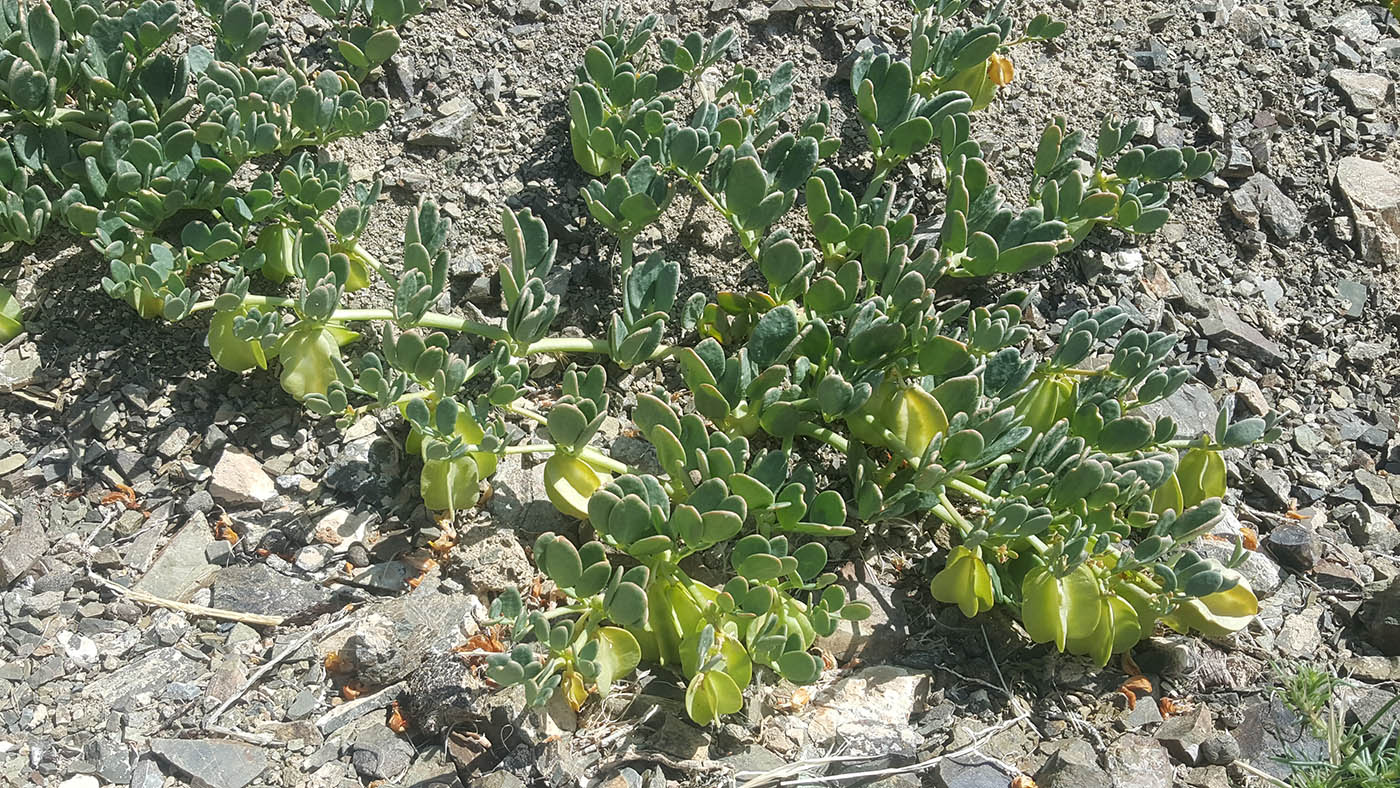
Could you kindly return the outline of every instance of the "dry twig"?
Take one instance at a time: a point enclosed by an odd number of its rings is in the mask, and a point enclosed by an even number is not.
[[[166,599],[139,590],[127,588],[89,571],[88,576],[95,582],[133,601],[166,608],[193,615],[229,620],[257,626],[279,626],[286,620],[282,617],[254,614],[208,607]]]
[[[327,635],[350,623],[350,618],[346,617],[309,630],[286,648],[265,663],[248,678],[244,685],[226,699],[205,718],[204,727],[209,730],[221,714],[229,708],[274,667],[286,659],[315,637]]]
[[[794,776],[794,767],[804,768],[836,760],[832,758],[815,759],[810,761],[801,761],[759,774],[743,783],[740,788],[759,788],[770,785],[792,786],[803,785],[822,785],[862,779],[923,771],[948,760],[956,761],[969,755],[974,755],[1005,770],[1007,766],[1000,761],[980,755],[977,750],[995,735],[1029,718],[1029,713],[1022,713],[1017,716],[980,731],[973,738],[972,743],[952,752],[933,757],[911,765],[820,776]]]

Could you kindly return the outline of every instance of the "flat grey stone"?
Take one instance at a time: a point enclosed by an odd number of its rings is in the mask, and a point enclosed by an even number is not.
[[[21,516],[18,523],[11,525],[9,529],[0,533],[0,587],[8,586],[31,568],[35,562],[48,546],[48,540],[38,510],[28,510]]]
[[[902,594],[894,589],[874,583],[852,583],[844,584],[850,600],[870,604],[872,616],[860,622],[841,621],[832,635],[820,637],[817,642],[820,647],[834,656],[843,665],[857,658],[870,664],[886,661],[903,646],[909,631],[907,615],[903,607]]]
[[[1342,158],[1338,165],[1335,178],[1336,185],[1348,204],[1356,226],[1355,239],[1358,253],[1368,262],[1393,266],[1400,265],[1400,178],[1384,164],[1355,156]]]
[[[200,589],[206,587],[218,569],[206,560],[207,548],[216,541],[204,513],[195,512],[186,522],[156,558],[150,569],[135,585],[135,589],[176,601],[186,602]]]
[[[243,788],[260,775],[267,766],[267,756],[264,749],[251,744],[220,739],[155,739],[150,742],[151,751],[191,779],[193,785],[214,788]]]
[[[194,661],[173,647],[161,647],[139,656],[118,670],[100,675],[96,680],[86,684],[81,693],[83,697],[99,700],[109,704],[119,699],[135,694],[158,692],[174,681],[190,677],[199,667]]]
[[[1098,765],[1096,752],[1086,740],[1071,739],[1057,748],[1043,768],[1035,775],[1040,788],[1113,788],[1113,779]]]
[[[1233,353],[1273,366],[1283,363],[1287,359],[1284,351],[1277,343],[1263,335],[1258,329],[1246,322],[1232,309],[1218,303],[1212,316],[1201,319],[1199,325],[1201,332],[1215,344]]]
[[[409,140],[410,144],[437,147],[459,147],[464,144],[474,125],[477,111],[474,105],[468,104],[447,116],[436,121],[426,129],[412,136]]]
[[[361,731],[352,743],[351,762],[358,774],[367,780],[391,780],[407,770],[415,752],[412,745],[376,720],[368,729]]]
[[[1230,209],[1249,227],[1263,227],[1275,240],[1286,242],[1299,237],[1305,224],[1303,213],[1296,203],[1283,192],[1266,174],[1256,173],[1230,195]]]
[[[469,607],[465,595],[442,593],[436,583],[424,582],[411,593],[363,610],[340,649],[339,657],[355,670],[356,676],[371,686],[386,686],[399,680],[418,668],[427,654],[454,646],[461,638],[459,625]]]
[[[1187,765],[1204,765],[1201,756],[1201,745],[1216,734],[1209,708],[1204,704],[1200,704],[1189,711],[1166,720],[1156,733],[1155,737],[1175,759]]]
[[[1150,737],[1136,734],[1128,734],[1114,742],[1111,749],[1111,773],[1116,785],[1137,788],[1174,788],[1174,771],[1166,752],[1159,744]],[[1156,704],[1149,698],[1138,702],[1138,708],[1149,707],[1156,709]]]
[[[1167,398],[1144,406],[1140,409],[1143,416],[1151,420],[1164,416],[1171,416],[1178,426],[1178,437],[1194,438],[1204,433],[1213,432],[1218,413],[1218,407],[1208,388],[1203,385],[1195,383],[1187,383]]]
[[[41,365],[41,360],[37,352],[31,348],[28,352],[22,353],[20,348],[13,348],[0,355],[0,394],[6,394],[26,387],[32,383]]]
[[[327,602],[329,595],[322,587],[308,581],[283,575],[261,563],[243,566],[231,566],[218,571],[212,582],[211,607],[261,615],[290,616],[309,611]]]
[[[1362,72],[1337,67],[1328,74],[1328,82],[1339,91],[1348,104],[1357,113],[1373,112],[1390,102],[1392,84],[1389,79],[1379,74]]]

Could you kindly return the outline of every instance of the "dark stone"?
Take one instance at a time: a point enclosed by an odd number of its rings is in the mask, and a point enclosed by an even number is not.
[[[932,783],[939,788],[1007,788],[1008,777],[1002,770],[988,763],[977,762],[963,763],[953,760],[944,760],[932,772]]]
[[[1098,764],[1097,754],[1087,741],[1080,739],[1070,739],[1054,750],[1046,764],[1036,775],[1036,781],[1041,788],[1112,788],[1113,780]]]
[[[10,528],[0,533],[0,587],[8,586],[31,568],[48,545],[41,514],[37,509],[29,508],[22,513],[17,524],[12,524]]]
[[[1250,764],[1283,781],[1290,776],[1291,768],[1279,761],[1280,757],[1327,760],[1328,744],[1312,733],[1305,722],[1276,696],[1271,696],[1247,703],[1241,710],[1241,718],[1233,733],[1242,753],[1246,753]]]
[[[155,739],[150,742],[151,751],[167,763],[191,778],[196,785],[204,784],[214,788],[243,788],[259,776],[267,766],[267,755],[264,749],[247,743],[218,739]]]
[[[83,759],[96,766],[96,773],[105,783],[124,784],[131,782],[132,773],[131,754],[126,744],[100,736],[89,740],[83,747]]]
[[[306,718],[315,710],[319,700],[319,694],[309,689],[304,689],[296,695],[286,709],[286,717],[290,720],[298,720]]]
[[[311,582],[283,575],[262,564],[223,568],[215,575],[212,585],[211,607],[263,615],[292,616],[310,611],[326,604],[331,596],[322,588]]]
[[[1256,173],[1230,195],[1230,208],[1248,227],[1262,226],[1275,240],[1287,242],[1298,238],[1301,234],[1305,223],[1303,214],[1295,202],[1282,192],[1272,179],[1261,173]]]
[[[519,700],[523,702],[523,691],[517,686],[504,691],[498,691],[487,686],[485,680],[477,677],[456,654],[443,652],[427,655],[420,666],[409,675],[401,702],[407,716],[426,734],[438,736],[462,723],[478,723],[489,719],[488,727],[498,728],[511,724],[516,712],[508,708],[509,703]],[[500,719],[492,719],[493,709]]]
[[[1217,304],[1217,308],[1213,315],[1200,320],[1199,327],[1202,333],[1224,349],[1269,365],[1280,365],[1286,358],[1284,351],[1278,344],[1264,336],[1260,331],[1242,320],[1235,311],[1221,304]]]
[[[1195,708],[1166,720],[1154,735],[1175,759],[1188,765],[1199,765],[1204,762],[1201,756],[1202,745],[1216,734],[1210,710],[1205,704],[1199,704]]]
[[[208,563],[217,566],[227,566],[232,562],[233,554],[233,546],[225,540],[217,539],[205,545],[205,558]]]
[[[1180,94],[1181,103],[1184,108],[1200,120],[1207,120],[1214,114],[1210,104],[1210,96],[1200,84],[1194,84],[1183,87]]]
[[[377,720],[367,730],[359,732],[352,743],[351,762],[358,774],[367,780],[390,780],[407,770],[415,752],[413,746]]]
[[[477,113],[476,106],[469,104],[453,114],[438,120],[422,131],[409,138],[411,144],[424,146],[447,147],[461,147],[465,142],[472,129]]]
[[[1360,612],[1360,618],[1366,627],[1370,642],[1386,656],[1400,656],[1400,578],[1396,578],[1389,586],[1364,603]]]
[[[346,560],[353,566],[359,568],[368,566],[373,562],[368,550],[364,544],[360,542],[355,542],[346,550]]]
[[[1281,565],[1299,572],[1305,572],[1313,568],[1321,556],[1322,545],[1319,539],[1307,526],[1297,523],[1287,523],[1272,530],[1266,537],[1265,544],[1270,553]]]
[[[191,494],[183,503],[182,508],[185,513],[191,514],[197,511],[207,513],[213,508],[214,502],[211,494],[205,489],[200,489]]]
[[[324,479],[328,486],[341,492],[378,497],[391,492],[399,476],[400,462],[399,451],[393,442],[382,436],[370,436],[347,443],[327,468]]]
[[[1222,733],[1202,741],[1199,750],[1199,755],[1202,765],[1227,765],[1238,759],[1241,754],[1241,748],[1235,737],[1227,733]]]
[[[1171,55],[1161,40],[1155,36],[1147,38],[1141,51],[1133,53],[1134,62],[1139,68],[1155,71],[1164,70],[1170,66],[1171,60]]]

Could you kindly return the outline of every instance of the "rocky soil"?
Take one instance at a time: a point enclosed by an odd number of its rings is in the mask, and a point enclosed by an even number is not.
[[[1015,283],[1038,293],[1031,319],[1051,330],[1078,307],[1121,304],[1143,328],[1181,332],[1180,354],[1196,376],[1168,406],[1187,429],[1206,429],[1224,398],[1251,412],[1282,411],[1287,429],[1280,444],[1229,455],[1233,514],[1200,548],[1224,557],[1243,528],[1260,537],[1242,569],[1264,601],[1258,621],[1227,642],[1158,635],[1106,670],[1034,645],[1006,618],[966,619],[928,598],[923,547],[884,543],[845,556],[876,618],[821,645],[837,665],[814,687],[764,684],[741,714],[713,730],[688,723],[675,677],[654,671],[577,715],[561,704],[521,715],[519,699],[486,690],[459,651],[480,647],[485,601],[505,586],[533,587],[526,549],[537,532],[573,528],[543,499],[540,466],[504,462],[485,506],[458,522],[453,546],[416,502],[416,474],[397,418],[365,419],[348,433],[309,419],[266,375],[239,379],[212,367],[197,328],[140,322],[101,292],[94,256],[62,240],[33,254],[0,250],[0,279],[33,305],[28,333],[0,350],[0,785],[67,786],[257,785],[552,786],[776,785],[779,778],[881,770],[864,784],[1003,788],[1023,772],[1044,788],[1250,785],[1288,772],[1278,756],[1319,754],[1324,746],[1279,698],[1279,671],[1310,661],[1343,678],[1336,706],[1350,720],[1365,719],[1395,694],[1400,683],[1400,155],[1394,81],[1400,74],[1400,25],[1377,7],[1347,1],[1065,0],[1048,9],[1070,27],[1053,45],[1016,51],[1017,81],[975,124],[999,179],[1021,194],[1038,131],[1056,113],[1092,130],[1106,110],[1144,119],[1143,136],[1162,145],[1188,142],[1221,151],[1222,170],[1175,198],[1173,222],[1152,239],[1097,238],[1056,266]],[[403,50],[369,89],[394,100],[387,128],[339,148],[357,178],[383,177],[387,196],[369,235],[373,251],[392,251],[407,206],[432,196],[453,219],[453,302],[492,308],[491,274],[504,253],[495,218],[502,204],[533,206],[560,239],[567,324],[594,331],[608,308],[608,249],[582,215],[581,174],[567,151],[565,95],[601,11],[597,2],[477,0],[435,6],[409,26]],[[826,96],[854,152],[861,149],[848,86],[833,76],[856,47],[902,44],[909,17],[901,4],[859,0],[716,1],[651,6],[669,30],[739,28],[743,58],[763,71],[788,58],[798,63],[798,112]],[[681,256],[690,290],[724,287],[738,275],[722,225],[678,204],[665,233],[646,240]],[[319,48],[325,25],[300,2],[274,4],[293,50]],[[930,170],[916,162],[904,185],[925,213],[939,200]],[[615,452],[636,451],[620,422],[605,430]]]

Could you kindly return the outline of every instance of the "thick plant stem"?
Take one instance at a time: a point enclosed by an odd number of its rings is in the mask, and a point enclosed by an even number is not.
[[[549,337],[531,344],[524,349],[523,355],[531,355],[547,353],[591,353],[610,356],[611,348],[607,340],[601,339],[562,337]],[[647,360],[656,361],[670,356],[676,349],[672,346],[660,344]]]
[[[939,500],[942,508],[952,515],[955,521],[954,525],[958,528],[962,536],[965,536],[972,531],[973,527],[957,510],[945,492],[939,493]]]
[[[634,254],[634,235],[620,235],[619,240],[620,266],[620,280],[623,286],[625,286],[633,264]]]
[[[419,327],[443,330],[460,331],[499,341],[510,340],[510,334],[505,328],[478,321],[428,311],[414,325]],[[546,337],[524,348],[523,355],[532,355],[548,353],[589,353],[608,355],[612,352],[607,340],[600,339],[563,337]],[[396,320],[395,312],[387,309],[339,309],[332,314],[330,321],[357,321]],[[292,308],[296,306],[296,299],[272,296],[248,295],[243,300],[244,306],[265,306],[277,308]],[[673,346],[661,345],[654,351],[649,360],[654,361],[668,357],[674,350]],[[191,314],[215,308],[215,300],[197,302],[190,310]]]
[[[752,259],[758,260],[758,240],[749,241],[745,239],[744,231],[737,223],[732,212],[723,207],[716,198],[704,185],[699,177],[683,174],[686,179],[707,202],[730,224],[742,246]]]
[[[577,456],[593,466],[619,474],[634,474],[641,472],[637,469],[632,468],[591,447],[586,446],[577,451]],[[537,444],[518,444],[504,448],[499,453],[503,455],[519,455],[535,453],[560,453],[564,448],[554,443],[539,443]]]
[[[978,489],[972,485],[958,478],[951,478],[946,481],[946,486],[966,496],[983,504],[987,504],[992,502],[994,498],[983,491]]]
[[[800,422],[797,426],[796,433],[819,440],[844,453],[849,450],[849,443],[846,438],[827,428],[819,426],[810,422]]]

